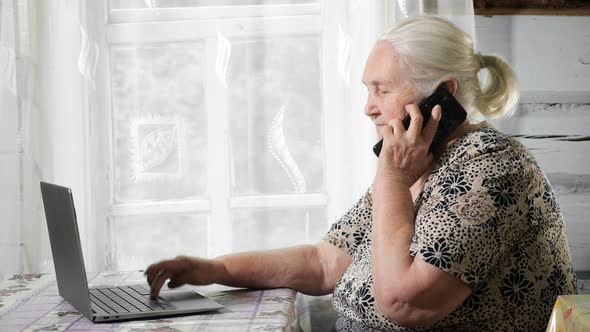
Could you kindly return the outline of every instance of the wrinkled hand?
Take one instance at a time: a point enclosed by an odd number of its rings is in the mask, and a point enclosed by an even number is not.
[[[147,281],[150,286],[150,294],[152,298],[156,298],[160,291],[166,280],[171,279],[167,287],[172,288],[180,287],[185,284],[200,285],[207,285],[217,282],[220,275],[223,270],[223,264],[214,260],[183,256],[179,256],[170,260],[166,260],[150,265],[143,274],[147,276]]]
[[[433,108],[431,117],[424,129],[422,130],[423,119],[417,104],[406,105],[406,111],[410,114],[411,120],[408,130],[405,129],[400,119],[392,119],[380,130],[383,137],[383,145],[378,164],[378,176],[386,176],[402,183],[410,187],[422,176],[433,163],[433,157],[429,150],[441,117],[441,107],[438,105]]]

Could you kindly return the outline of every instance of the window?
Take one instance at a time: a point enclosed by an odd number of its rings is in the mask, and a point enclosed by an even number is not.
[[[256,1],[129,1],[111,0],[106,33],[110,76],[104,87],[110,97],[111,206],[108,221],[109,228],[108,269],[141,268],[155,260],[174,256],[181,253],[209,257],[232,251],[272,248],[319,240],[329,225],[331,194],[329,168],[340,162],[327,160],[325,139],[327,132],[342,129],[338,119],[326,126],[326,56],[336,58],[321,34],[325,27],[318,1],[306,0]]]

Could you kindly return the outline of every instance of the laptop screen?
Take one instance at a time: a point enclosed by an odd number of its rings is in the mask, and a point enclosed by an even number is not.
[[[41,190],[47,223],[59,294],[86,317],[92,319],[88,285],[84,264],[72,194],[70,189],[41,181]]]

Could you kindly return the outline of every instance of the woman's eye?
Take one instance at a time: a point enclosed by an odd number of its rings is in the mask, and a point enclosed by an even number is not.
[[[382,90],[378,91],[382,94],[387,94],[391,91]]]

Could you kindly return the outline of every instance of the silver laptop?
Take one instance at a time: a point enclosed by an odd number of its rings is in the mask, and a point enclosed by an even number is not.
[[[157,299],[151,299],[147,288],[141,285],[119,286],[121,287],[104,286],[89,289],[86,274],[80,242],[72,193],[69,188],[47,183],[41,181],[41,189],[57,280],[59,294],[88,319],[94,322],[121,321],[140,318],[157,317],[194,313],[221,309],[223,306],[191,290],[176,290],[162,291]]]

